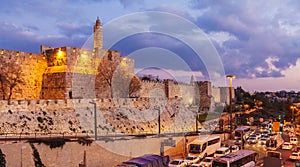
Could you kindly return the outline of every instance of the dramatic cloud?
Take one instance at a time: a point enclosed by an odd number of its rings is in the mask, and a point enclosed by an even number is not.
[[[81,26],[77,24],[71,23],[58,23],[57,26],[63,34],[64,34],[68,37],[77,36],[82,36],[87,37],[92,34],[92,24],[90,25],[83,25]]]
[[[290,64],[295,64],[296,60],[300,55],[300,49],[299,45],[300,33],[299,29],[300,25],[299,19],[300,15],[299,10],[299,5],[291,4],[287,2],[272,0],[272,3],[266,3],[262,1],[253,1],[193,1],[193,7],[205,11],[202,16],[197,18],[197,24],[207,32],[215,42],[222,58],[227,72],[236,74],[239,77],[245,77],[249,78],[254,77],[282,77],[283,75],[280,71],[288,68]],[[276,57],[276,62],[273,63],[271,69],[268,60],[271,57]],[[227,36],[220,36],[216,38],[216,33],[225,33]],[[263,71],[257,70],[257,68],[263,68]]]
[[[92,33],[95,19],[99,16],[103,25],[107,24],[112,20],[134,12],[155,11],[168,12],[182,17],[194,23],[205,32],[219,53],[227,74],[235,74],[239,78],[251,79],[260,78],[267,78],[271,79],[278,78],[299,80],[299,75],[291,77],[285,71],[299,66],[295,64],[300,56],[300,3],[296,1],[271,0],[267,2],[248,0],[242,1],[192,0],[188,1],[174,0],[155,1],[135,0],[67,0],[51,1],[27,0],[25,4],[18,1],[5,0],[0,6],[0,48],[19,50],[38,53],[40,45],[49,45],[54,47],[65,46],[81,47]],[[207,77],[206,67],[201,60],[195,59],[195,53],[181,41],[159,34],[141,34],[131,37],[127,37],[114,46],[114,49],[120,50],[123,55],[129,55],[137,50],[147,47],[160,47],[169,50],[185,60],[192,71],[201,71],[203,76]],[[176,20],[170,20],[162,18],[146,18],[141,22],[137,22],[136,27],[128,27],[128,23],[121,22],[112,35],[120,34],[129,29],[134,29],[138,30],[146,28],[150,31],[175,29],[181,35],[197,44],[199,39],[191,34],[182,24],[176,24]],[[147,28],[146,22],[155,19],[159,24]]]
[[[28,52],[39,53],[39,46],[41,45],[54,46],[52,47],[69,46],[79,47],[82,45],[86,38],[80,37],[74,37],[72,38],[64,36],[48,36],[46,37],[37,35],[31,31],[27,30],[27,28],[18,27],[14,25],[3,22],[0,22],[0,37],[1,35],[0,43],[0,47],[4,49],[7,49],[23,51]]]

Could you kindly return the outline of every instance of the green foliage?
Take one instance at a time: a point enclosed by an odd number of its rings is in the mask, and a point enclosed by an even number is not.
[[[242,89],[242,87],[237,87],[235,90],[235,100],[236,98],[235,104],[247,104],[251,107],[249,108],[253,108],[255,104],[253,98],[250,94],[250,93],[247,92]]]
[[[6,165],[6,158],[5,160],[6,155],[3,153],[1,149],[0,150],[0,167],[5,167]]]
[[[44,119],[43,121],[43,117],[42,119],[39,115],[39,117],[37,117],[37,119],[39,123],[43,123]]]
[[[234,111],[241,111],[245,110],[244,105],[245,107],[245,104],[249,105],[249,109],[256,109],[255,113],[257,113],[252,116],[257,119],[261,117],[266,118],[277,118],[279,114],[280,115],[283,115],[285,120],[290,120],[292,116],[291,117],[291,112],[289,107],[292,105],[291,101],[287,100],[280,100],[268,98],[269,97],[265,96],[270,94],[270,92],[256,92],[252,94],[251,94],[245,91],[240,87],[235,88],[235,100],[234,105],[235,103]],[[245,124],[247,121],[246,122],[246,117],[242,116],[239,120],[241,124]],[[250,116],[249,114],[248,117]]]
[[[7,113],[12,114],[12,111],[10,110],[7,111],[9,112]]]

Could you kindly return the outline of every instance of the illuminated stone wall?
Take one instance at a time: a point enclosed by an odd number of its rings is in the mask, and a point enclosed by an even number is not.
[[[140,97],[155,97],[176,98],[181,98],[184,105],[199,105],[200,101],[199,89],[197,84],[176,83],[172,80],[166,80],[162,82],[148,81],[142,81],[141,84]]]
[[[54,48],[42,46],[40,52],[44,55],[21,52],[5,50],[1,51],[2,56],[8,59],[11,58],[16,59],[17,65],[19,63],[24,74],[24,84],[18,84],[14,90],[12,99],[20,100],[25,99],[68,99],[75,98],[79,99],[86,98],[110,98],[112,92],[103,79],[97,75],[97,65],[101,61],[110,61],[117,63],[117,67],[122,73],[120,74],[133,74],[134,68],[134,60],[130,58],[122,57],[118,51],[111,51],[103,49],[98,50],[99,52],[90,51],[79,48],[66,47]],[[209,107],[211,95],[211,83],[207,81],[202,82],[198,82],[194,85],[189,84],[177,83],[171,80],[167,80],[163,82],[143,81],[141,84],[140,97],[154,97],[177,98],[182,98],[185,105],[186,104],[208,104],[203,107]],[[125,98],[129,96],[126,93],[126,83],[118,75],[118,79],[113,81],[114,89],[115,93],[114,98]],[[200,99],[199,92],[202,97]]]
[[[13,89],[12,98],[10,99],[39,99],[42,86],[42,77],[46,69],[47,65],[45,58],[45,57],[39,54],[34,54],[26,52],[22,52],[11,50],[6,50],[2,49],[1,54],[2,58],[15,63],[14,65],[16,66],[20,66],[22,68],[17,68],[15,69],[20,69],[22,74],[21,76],[23,81],[21,84],[17,84],[15,88]],[[2,90],[0,93],[0,97],[2,97]]]
[[[95,53],[92,51],[86,50],[79,48],[64,47],[58,48],[48,48],[43,49],[42,53],[46,56],[48,66],[46,71],[44,75],[43,84],[42,95],[42,99],[56,99],[79,98],[95,98],[94,86],[95,88],[95,75],[96,71],[95,64],[97,63]]]
[[[162,132],[175,132],[191,130],[194,126],[193,122],[194,118],[193,116],[196,111],[185,107],[180,98],[175,99],[153,98],[135,98],[131,99],[127,98],[121,99],[98,99],[94,101],[97,105],[97,112],[98,134],[115,133],[148,133],[157,132],[158,127],[157,120],[158,109],[161,113],[161,128]],[[94,105],[90,103],[93,99],[69,99],[65,100],[12,100],[9,106],[6,101],[0,101],[0,117],[2,118],[0,121],[0,133],[38,133],[42,132],[51,133],[78,133],[87,132],[92,133],[94,129],[93,119],[94,121]]]

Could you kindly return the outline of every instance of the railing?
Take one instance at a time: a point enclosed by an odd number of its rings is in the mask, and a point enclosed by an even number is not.
[[[58,133],[37,132],[35,133],[0,133],[0,141],[19,141],[24,140],[45,139],[53,139],[60,138],[67,139],[76,140],[80,138],[89,138],[94,139],[94,134],[88,133],[66,133],[62,132]],[[104,139],[108,137],[113,139],[125,137],[145,137],[149,136],[154,137],[177,136],[184,136],[192,132],[167,132],[159,134],[153,132],[147,131],[149,132],[129,133],[98,133],[97,137],[98,137],[99,140]]]
[[[39,139],[43,139],[60,138],[64,138],[68,139],[75,138],[89,137],[90,136],[86,133],[63,133],[65,132],[57,133],[53,133],[41,132],[38,132],[34,133],[0,133],[0,140],[4,141],[13,140],[22,140]]]

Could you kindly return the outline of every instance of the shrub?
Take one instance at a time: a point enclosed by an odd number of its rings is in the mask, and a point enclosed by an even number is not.
[[[1,167],[5,167],[6,165],[6,158],[5,160],[6,155],[3,153],[1,149],[0,150],[0,165]]]
[[[38,116],[40,117],[37,117],[37,119],[39,123],[43,123],[43,121],[44,121],[42,117]]]

